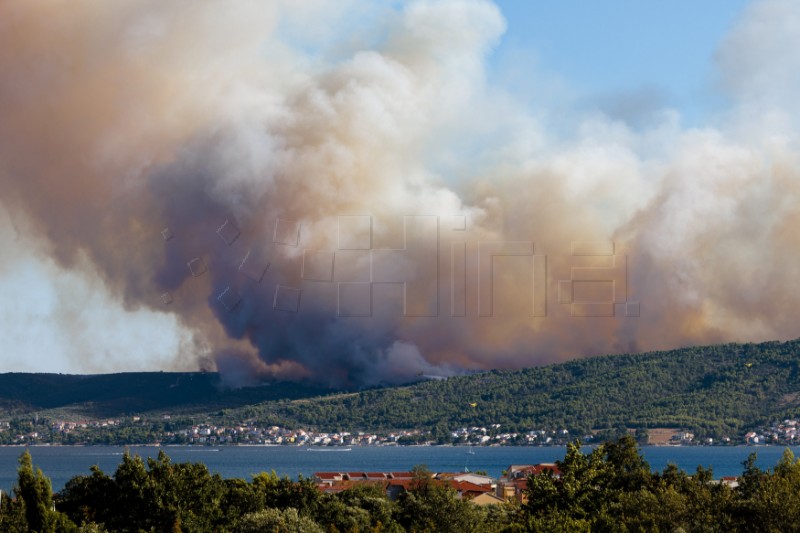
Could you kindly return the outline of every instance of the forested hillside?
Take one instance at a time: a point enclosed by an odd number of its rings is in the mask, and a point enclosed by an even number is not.
[[[267,403],[225,412],[229,418],[255,418],[287,425],[346,430],[420,428],[434,431],[463,426],[501,424],[502,430],[524,430],[532,428],[569,429],[578,433],[598,428],[680,427],[715,436],[732,435],[761,423],[800,415],[800,341],[753,344],[727,344],[634,355],[604,356],[518,371],[498,371],[424,382],[412,386],[367,391],[321,398]]]
[[[330,389],[294,383],[281,382],[255,387],[234,388],[226,387],[219,374],[208,372],[132,372],[114,374],[80,375],[16,373],[0,374],[0,415],[6,416],[54,410],[89,417],[108,417],[168,410],[174,412],[196,414],[219,408],[240,406],[271,400],[316,396],[331,393]]]
[[[71,376],[48,374],[0,374],[0,414],[6,417],[43,413],[46,417],[66,419],[73,415],[102,417],[166,413],[224,424],[254,421],[267,425],[333,431],[420,429],[443,435],[457,427],[500,425],[500,431],[526,431],[532,429],[567,429],[574,435],[598,429],[671,427],[689,429],[700,435],[734,437],[761,424],[786,418],[800,418],[800,340],[754,344],[728,344],[633,355],[605,356],[516,371],[495,371],[422,382],[407,386],[351,392],[316,388],[307,384],[280,383],[237,389],[225,388],[216,373],[135,373],[89,376]]]

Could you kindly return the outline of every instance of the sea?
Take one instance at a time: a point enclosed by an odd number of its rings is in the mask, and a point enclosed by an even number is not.
[[[511,464],[530,464],[552,462],[564,458],[565,446],[541,447],[472,447],[446,446],[356,446],[352,447],[240,446],[203,447],[195,446],[129,446],[130,453],[155,458],[161,449],[175,462],[197,462],[205,464],[210,471],[223,477],[249,479],[258,473],[275,471],[279,475],[297,479],[299,475],[307,478],[320,471],[349,472],[374,472],[407,471],[416,465],[424,464],[433,472],[484,471],[496,478]],[[786,447],[775,446],[646,446],[640,449],[653,470],[661,471],[671,462],[687,472],[694,472],[698,465],[713,469],[714,478],[741,475],[743,462],[754,451],[757,455],[757,465],[764,469],[775,467]],[[78,475],[89,475],[91,466],[96,465],[111,476],[121,460],[126,447],[108,446],[29,446],[35,467],[39,468],[50,478],[55,491],[61,490],[68,480]],[[18,459],[26,448],[15,446],[0,447],[0,489],[7,494],[16,482]],[[791,450],[798,455],[800,446]]]

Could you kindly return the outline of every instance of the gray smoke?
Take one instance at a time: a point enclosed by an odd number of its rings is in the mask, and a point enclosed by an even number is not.
[[[608,352],[653,350],[695,343],[795,338],[800,232],[796,58],[784,53],[800,44],[797,6],[787,0],[755,1],[718,51],[720,78],[734,105],[714,125],[688,129],[650,93],[641,95],[639,108],[605,102],[612,115],[587,112],[566,138],[551,138],[547,126],[488,78],[484,63],[506,28],[499,10],[488,1],[415,1],[398,10],[370,7],[362,16],[373,23],[369,32],[353,28],[352,17],[362,3],[179,1],[38,3],[8,0],[0,6],[0,196],[2,204],[0,283],[16,303],[0,307],[0,316],[16,333],[3,335],[4,351],[42,337],[49,360],[37,366],[84,371],[144,368],[218,368],[232,384],[271,378],[307,379],[336,386],[407,382],[421,375],[448,375],[477,369],[522,367]],[[587,246],[606,251],[591,256],[579,252]],[[317,41],[305,38],[323,29]]]

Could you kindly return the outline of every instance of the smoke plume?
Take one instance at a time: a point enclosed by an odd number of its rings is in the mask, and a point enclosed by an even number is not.
[[[494,4],[476,0],[415,1],[397,10],[352,2],[96,1],[7,0],[0,7],[0,285],[9,296],[0,316],[16,333],[3,335],[3,353],[42,335],[41,363],[26,368],[86,371],[144,368],[217,368],[234,384],[273,378],[310,380],[339,387],[391,383],[489,368],[517,368],[603,353],[654,350],[699,343],[793,338],[799,335],[793,313],[800,301],[799,60],[785,51],[800,48],[800,13],[791,0],[762,0],[751,5],[716,54],[720,86],[731,105],[705,128],[683,128],[677,112],[664,108],[644,123],[629,124],[595,111],[566,119],[568,134],[549,134],[550,124],[491,81],[486,64],[506,25]],[[370,22],[368,31],[354,26],[352,13]]]

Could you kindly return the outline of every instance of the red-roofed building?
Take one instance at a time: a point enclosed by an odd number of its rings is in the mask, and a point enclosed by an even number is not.
[[[450,481],[445,483],[455,489],[460,498],[470,499],[485,493],[491,493],[492,491],[491,486],[479,485],[466,481]]]
[[[336,472],[318,472],[313,475],[313,479],[315,483],[319,484],[323,484],[329,486],[342,481],[344,478],[344,474]]]
[[[561,477],[561,472],[557,465],[553,463],[543,463],[535,465],[530,469],[529,474],[532,475],[539,475],[549,471],[556,477]]]
[[[326,493],[337,493],[361,483],[371,483],[382,487],[390,499],[395,499],[404,492],[412,489],[416,483],[413,472],[394,472],[390,473],[380,472],[350,472],[346,473],[334,472],[316,472],[313,478],[319,489]],[[459,497],[470,499],[479,495],[493,492],[490,477],[460,473],[440,473],[431,478],[431,482],[438,486],[450,486],[457,492]],[[476,483],[472,481],[480,481],[483,483]],[[490,483],[484,483],[487,479]]]
[[[523,504],[527,502],[527,496],[525,491],[527,488],[527,480],[529,476],[535,476],[545,474],[551,474],[557,478],[561,476],[561,472],[557,465],[553,463],[542,463],[533,465],[510,465],[506,471],[506,475],[498,481],[496,488],[496,495],[506,500],[514,498],[519,502]]]
[[[317,487],[321,492],[329,494],[333,494],[341,492],[348,489],[352,487],[352,485],[345,481],[341,481],[332,485],[326,484],[318,484]]]
[[[511,479],[526,478],[530,475],[538,475],[548,471],[552,472],[555,477],[560,477],[561,471],[555,463],[539,463],[541,464],[529,465],[510,465],[506,472],[506,478]]]
[[[506,501],[490,493],[486,493],[475,497],[469,501],[479,506],[498,505]]]
[[[386,491],[387,497],[391,500],[395,500],[404,492],[411,490],[414,484],[414,480],[409,478],[410,479],[392,479],[386,482]]]

